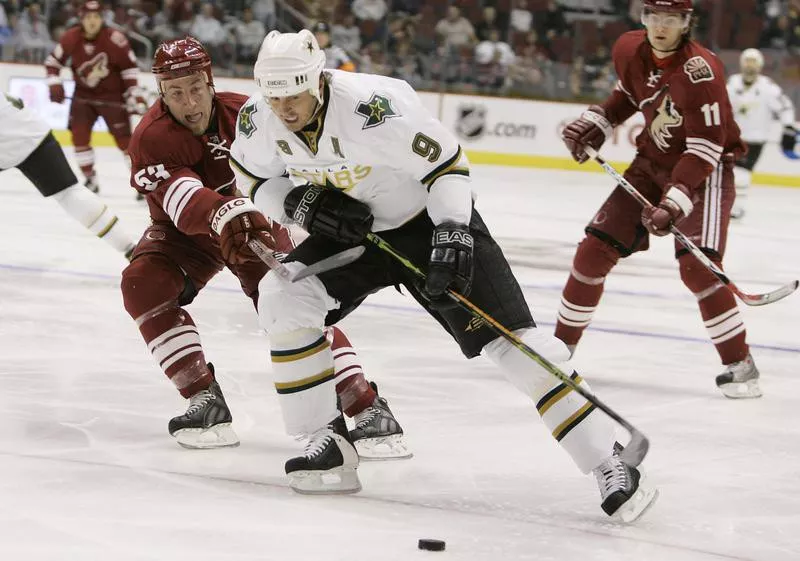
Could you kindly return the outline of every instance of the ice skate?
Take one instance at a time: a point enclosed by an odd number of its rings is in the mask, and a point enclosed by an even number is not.
[[[239,439],[232,427],[232,417],[220,387],[215,379],[207,389],[199,391],[191,397],[189,406],[184,414],[173,418],[169,423],[169,431],[182,447],[193,449],[204,449],[235,446],[239,446]],[[213,366],[209,366],[213,374]]]
[[[759,385],[759,380],[760,374],[750,354],[744,360],[726,366],[726,371],[716,377],[716,384],[726,397],[734,399],[757,398],[762,396],[762,392]]]
[[[350,441],[344,419],[340,414],[336,419],[310,436],[302,455],[286,461],[285,469],[289,479],[289,486],[295,491],[302,494],[336,494],[355,493],[362,489],[357,473],[359,459],[356,450]]]
[[[402,429],[392,413],[385,398],[377,396],[372,405],[354,416],[355,428],[349,433],[361,460],[391,460],[412,458],[413,454],[408,449]],[[377,386],[371,382],[372,389],[377,393]]]
[[[593,470],[602,498],[601,509],[613,518],[627,523],[635,521],[654,503],[658,496],[658,490],[648,485],[642,471],[636,467],[627,465],[617,455],[622,449],[621,445],[617,444],[612,455]]]
[[[96,174],[92,174],[85,179],[84,185],[87,189],[93,193],[99,193],[99,185]]]

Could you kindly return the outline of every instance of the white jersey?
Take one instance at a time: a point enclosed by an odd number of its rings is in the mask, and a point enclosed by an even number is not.
[[[312,184],[338,189],[369,205],[375,218],[373,229],[378,231],[396,228],[426,209],[436,224],[448,219],[468,223],[471,206],[468,161],[454,136],[424,108],[415,91],[404,81],[382,76],[326,70],[325,103],[316,122],[317,134],[292,133],[285,127],[260,94],[253,95],[240,110],[235,141],[231,147],[230,158],[239,189],[254,200],[262,211],[279,221],[288,223],[283,208],[287,182],[265,181],[288,174],[293,185]],[[258,196],[251,196],[257,186]]]
[[[762,143],[778,140],[772,132],[775,119],[779,120],[783,126],[794,125],[795,117],[794,107],[791,101],[774,81],[760,74],[752,84],[746,85],[741,74],[735,74],[729,77],[727,86],[728,92],[732,105],[735,119],[741,130],[741,137],[745,142],[754,143]]]
[[[22,107],[22,102],[8,95],[0,94],[0,169],[9,169],[17,166],[27,159],[30,154],[38,147],[51,130],[49,125],[33,111]]]

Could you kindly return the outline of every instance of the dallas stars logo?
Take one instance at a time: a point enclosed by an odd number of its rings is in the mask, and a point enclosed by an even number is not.
[[[362,130],[374,127],[383,124],[386,119],[401,116],[393,108],[390,101],[387,97],[374,93],[368,102],[360,101],[355,112],[367,119],[362,127]]]
[[[257,110],[256,104],[250,104],[242,107],[238,117],[238,129],[241,134],[247,138],[250,138],[256,129],[252,116]]]
[[[314,48],[313,44],[311,40],[308,40],[305,45],[306,49],[308,50],[309,54],[312,54],[314,50]]]

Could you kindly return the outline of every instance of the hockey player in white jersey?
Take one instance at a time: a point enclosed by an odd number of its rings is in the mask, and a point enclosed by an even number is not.
[[[752,48],[743,51],[740,56],[740,73],[731,75],[728,81],[727,87],[736,121],[741,130],[741,137],[748,145],[748,153],[737,162],[734,171],[736,190],[736,198],[730,218],[741,218],[745,212],[748,189],[751,183],[752,171],[761,154],[764,144],[772,140],[770,132],[776,119],[783,125],[782,136],[780,142],[782,151],[793,153],[798,132],[795,126],[795,110],[791,101],[774,81],[761,73],[764,65],[764,57],[759,50]]]
[[[117,217],[99,196],[80,185],[60,146],[52,134],[50,127],[39,115],[24,107],[22,101],[7,94],[0,94],[0,170],[16,167],[30,180],[43,196],[54,200],[71,216],[96,236],[104,240],[116,250],[129,257],[135,245],[133,239],[122,229]]]
[[[355,492],[361,488],[357,474],[358,458],[349,439],[333,392],[331,352],[321,342],[323,326],[344,317],[376,290],[400,284],[449,332],[469,359],[484,352],[521,391],[532,398],[547,427],[583,473],[594,472],[600,489],[603,511],[627,521],[637,518],[658,494],[646,484],[637,468],[623,463],[615,450],[615,434],[611,419],[463,310],[454,306],[444,290],[453,287],[550,360],[569,368],[570,351],[547,331],[536,329],[527,304],[504,256],[473,205],[469,163],[453,135],[423,107],[415,91],[405,82],[383,76],[323,70],[326,58],[309,30],[297,33],[271,32],[264,40],[254,72],[260,91],[242,107],[230,156],[240,189],[266,214],[301,225],[311,235],[286,258],[286,267],[295,269],[361,243],[372,230],[428,272],[423,287],[410,272],[370,242],[357,262],[291,283],[269,274],[259,285],[259,321],[270,334],[273,374],[288,433],[310,436],[303,454],[285,463],[291,487],[300,492]],[[574,381],[587,384],[574,372]]]

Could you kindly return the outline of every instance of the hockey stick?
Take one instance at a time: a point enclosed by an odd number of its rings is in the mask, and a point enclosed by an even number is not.
[[[670,225],[670,231],[677,240],[711,272],[735,295],[746,304],[750,306],[759,306],[768,304],[782,299],[794,292],[800,284],[798,280],[793,281],[771,292],[759,294],[751,294],[741,291],[717,265],[712,261],[684,234],[676,226]],[[593,149],[587,146],[585,150],[587,154],[598,162],[605,171],[627,192],[645,208],[651,208],[653,205],[629,182],[612,166],[607,162]]]
[[[285,280],[289,282],[294,282],[308,276],[317,274],[346,265],[356,260],[364,253],[365,249],[363,246],[353,247],[338,253],[307,266],[299,270],[293,275],[289,269],[275,257],[274,252],[267,247],[264,243],[257,239],[252,239],[247,243],[251,250],[266,264],[275,272]]]
[[[465,297],[452,289],[448,289],[447,294],[461,307],[477,319],[484,321],[488,327],[500,336],[504,338],[565,385],[569,387],[606,414],[630,433],[631,439],[620,454],[620,458],[628,465],[637,466],[642,462],[649,449],[649,440],[642,433],[593,394],[576,383],[556,366],[529,346],[516,335]],[[426,274],[403,255],[398,252],[387,242],[371,232],[366,238],[371,242],[390,255],[421,280],[426,279]]]
[[[73,97],[65,97],[66,100],[70,100],[74,102],[83,103],[90,105],[94,105],[100,107],[108,107],[123,108],[127,109],[127,104],[122,102],[109,101],[99,100],[94,100],[85,98]]]

